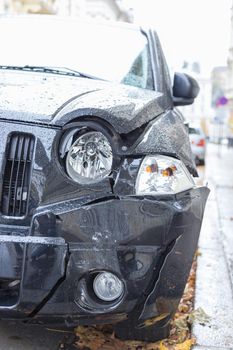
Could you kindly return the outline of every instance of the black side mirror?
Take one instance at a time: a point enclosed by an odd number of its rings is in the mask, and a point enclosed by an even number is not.
[[[198,84],[196,80],[190,76],[184,73],[175,73],[174,77],[173,92],[173,101],[175,106],[180,106],[189,105],[193,103],[198,94],[200,89]]]

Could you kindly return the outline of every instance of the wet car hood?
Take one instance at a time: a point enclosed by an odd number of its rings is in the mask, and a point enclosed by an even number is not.
[[[167,107],[167,100],[162,93],[157,93],[152,91],[114,83],[98,80],[60,75],[18,71],[12,71],[0,71],[0,119],[6,119],[8,120],[62,126],[74,118],[79,116],[90,115],[98,116],[110,122],[117,131],[121,133],[125,133],[129,132],[151,120],[162,113]]]

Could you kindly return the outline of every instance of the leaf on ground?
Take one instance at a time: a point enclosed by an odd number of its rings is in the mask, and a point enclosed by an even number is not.
[[[205,311],[201,308],[200,307],[190,313],[188,317],[188,322],[191,324],[195,323],[194,322],[198,323],[202,325],[204,325],[210,322],[211,317],[205,313]]]
[[[77,345],[78,345],[80,349],[90,348],[92,350],[100,350],[102,346],[105,342],[105,337],[104,333],[97,330],[93,327],[90,327],[80,326],[75,329],[77,337],[78,335],[79,340],[77,341]]]
[[[196,343],[196,339],[194,338],[190,338],[192,339],[188,339],[183,342],[184,343],[178,344],[176,345],[174,350],[190,350],[192,346]]]
[[[201,256],[202,256],[202,254],[200,250],[198,249],[196,252],[196,257]]]
[[[165,346],[163,341],[162,340],[159,344],[159,350],[168,350],[170,349],[166,346]]]
[[[187,331],[189,330],[187,318],[189,317],[186,315],[182,317],[180,317],[174,320],[174,325],[177,329],[179,331]]]
[[[169,317],[169,313],[164,313],[156,317],[146,320],[142,325],[144,327],[150,326],[167,317],[168,315]]]
[[[144,342],[137,341],[131,340],[133,341],[125,341],[115,338],[114,332],[109,332],[109,328],[106,332],[99,326],[95,328],[93,327],[84,327],[80,326],[76,328],[76,334],[79,338],[76,344],[78,348],[84,350],[88,349],[93,350],[148,350],[160,350],[159,346],[159,342],[151,344],[148,344]]]

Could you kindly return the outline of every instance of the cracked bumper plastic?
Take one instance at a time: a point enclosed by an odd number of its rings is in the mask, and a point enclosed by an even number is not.
[[[51,206],[50,210],[35,216],[31,228],[20,229],[3,226],[0,227],[0,254],[1,258],[0,271],[0,318],[25,318],[39,322],[55,323],[64,322],[69,325],[105,322],[122,322],[129,317],[135,324],[142,324],[146,319],[166,313],[166,323],[175,311],[183,292],[197,244],[205,205],[209,190],[204,187],[194,189],[178,196],[154,197],[149,198],[127,197],[120,199],[112,198],[80,207],[57,215]],[[125,284],[125,295],[114,303],[104,303],[94,296],[92,289],[92,276],[102,270],[116,273]],[[50,232],[50,238],[45,238]]]

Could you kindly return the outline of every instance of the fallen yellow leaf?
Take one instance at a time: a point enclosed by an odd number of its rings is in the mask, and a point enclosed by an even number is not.
[[[197,342],[196,341],[194,338],[190,338],[192,339],[189,339],[180,344],[175,345],[175,346],[174,350],[190,350],[192,346],[193,345]]]
[[[168,313],[164,313],[156,317],[149,319],[148,319],[143,323],[143,327],[151,326],[158,322],[159,321],[165,318],[170,314]]]
[[[165,346],[163,341],[162,340],[159,344],[159,350],[169,350],[169,348]]]

